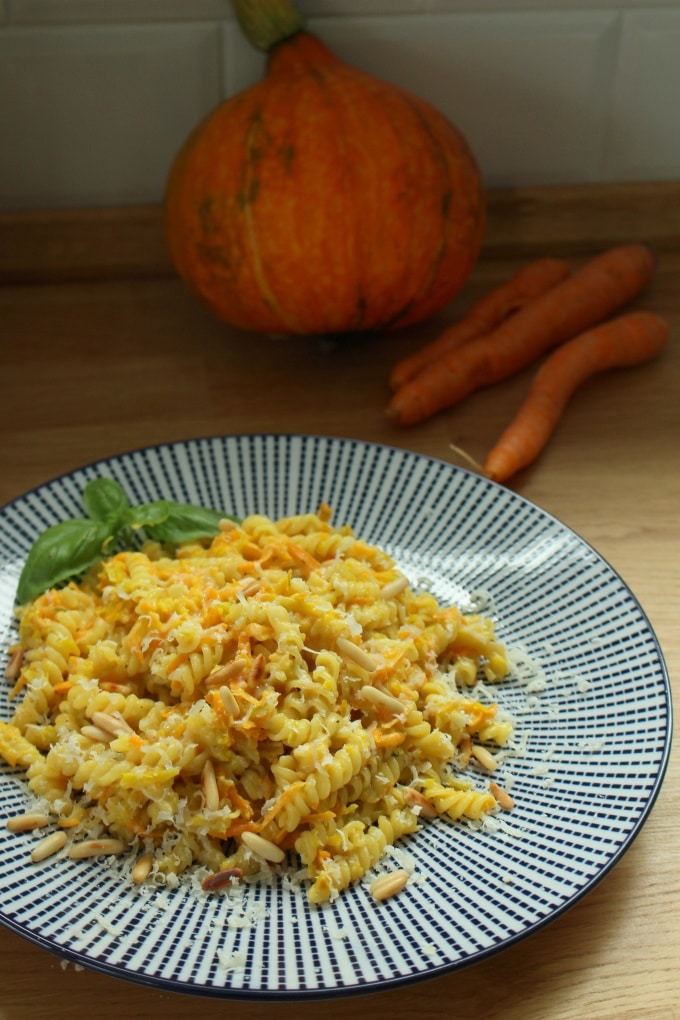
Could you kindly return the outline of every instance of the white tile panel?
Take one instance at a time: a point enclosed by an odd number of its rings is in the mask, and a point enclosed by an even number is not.
[[[606,150],[604,155],[601,176],[608,180],[667,179],[680,179],[680,10],[628,12],[624,17],[620,56],[611,107]]]
[[[220,33],[214,25],[118,26],[80,28],[4,29],[0,34],[0,134],[3,156],[0,162],[0,205],[4,208],[36,208],[138,203],[158,200],[162,194],[169,165],[180,143],[199,118],[219,100]]]
[[[352,18],[352,14],[381,14],[399,12],[416,12],[422,8],[424,0],[306,0],[302,0],[297,5],[305,16],[305,28],[330,41],[327,34],[333,32],[336,20],[342,25],[346,19],[350,34],[358,37],[361,32],[363,19]],[[229,95],[256,82],[264,73],[265,57],[248,43],[236,21],[232,21],[224,24],[224,85],[225,95]],[[391,16],[374,20],[378,32],[389,29]],[[332,16],[339,14],[343,17],[334,20]]]
[[[424,10],[431,12],[485,12],[492,11],[505,13],[512,11],[599,10],[620,11],[626,9],[639,8],[645,0],[583,0],[424,0]],[[653,7],[658,8],[680,8],[680,0],[653,0]]]
[[[298,0],[311,30],[319,33],[341,57],[430,99],[462,129],[478,158],[488,186],[534,185],[595,180],[676,179],[680,176],[680,59],[680,0],[655,0],[654,7],[631,6],[636,0],[600,0],[592,7],[581,0]],[[159,201],[172,155],[193,125],[224,95],[251,84],[263,74],[265,59],[244,40],[226,0],[0,0],[0,206],[7,209]]]
[[[206,18],[233,19],[233,10],[230,0],[157,0],[5,0],[11,23],[36,23],[51,24],[66,23],[141,22],[149,20],[187,20],[196,21]],[[305,16],[390,15],[424,11],[427,0],[299,0],[298,7]]]
[[[420,15],[415,17],[310,19],[308,28],[316,32],[344,59],[430,100],[461,129],[476,155],[488,186],[508,186],[587,181],[593,179],[600,161],[602,138],[615,57],[617,15],[612,12],[529,13],[489,15]],[[226,52],[226,91],[231,92],[256,80],[263,71],[263,59],[234,32]]]
[[[235,21],[223,23],[222,90],[224,97],[231,96],[236,92],[253,84],[263,75],[265,67],[265,56],[259,52],[246,40]]]
[[[190,3],[185,0],[7,0],[10,22],[14,24],[77,24],[154,21],[158,20],[171,21],[211,19],[230,17],[232,10],[230,0],[194,0]]]
[[[338,16],[361,15],[386,15],[421,12],[426,8],[427,0],[299,0],[298,7],[306,16]]]

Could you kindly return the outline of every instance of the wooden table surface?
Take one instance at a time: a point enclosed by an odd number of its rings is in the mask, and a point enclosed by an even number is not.
[[[590,254],[618,241],[643,240],[657,247],[658,273],[640,304],[669,317],[674,339],[660,360],[637,369],[612,372],[589,383],[574,398],[548,448],[536,464],[513,480],[512,487],[580,533],[611,563],[637,595],[660,639],[677,697],[680,689],[680,541],[680,184],[659,185],[541,189],[490,194],[489,231],[483,255],[464,292],[434,321],[405,333],[324,343],[316,338],[279,341],[237,333],[212,320],[174,276],[166,258],[158,209],[0,215],[0,342],[2,377],[0,408],[0,504],[84,463],[145,445],[213,434],[264,432],[318,433],[383,442],[453,461],[452,442],[480,460],[513,413],[526,387],[530,371],[468,398],[463,404],[411,429],[396,429],[385,416],[388,371],[394,360],[428,340],[483,291],[534,254],[566,256],[576,265]],[[4,928],[0,929],[0,1020],[86,1016],[181,1017],[193,1009],[203,1017],[353,1018],[459,1017],[480,1020],[667,1020],[680,1017],[680,915],[678,833],[680,766],[675,753],[650,818],[626,855],[590,894],[547,927],[504,952],[457,973],[381,994],[304,1003],[247,1003],[171,994],[69,965]]]

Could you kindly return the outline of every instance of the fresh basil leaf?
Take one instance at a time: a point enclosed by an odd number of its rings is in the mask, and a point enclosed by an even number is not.
[[[167,501],[164,501],[165,517],[155,523],[149,521],[143,526],[150,537],[162,543],[181,543],[214,536],[219,533],[219,522],[226,517],[223,513],[207,508]]]
[[[74,575],[82,572],[101,556],[103,547],[111,532],[105,522],[81,518],[63,521],[49,528],[39,536],[30,551],[20,577],[16,597],[20,604],[37,597],[41,593]]]
[[[165,500],[159,500],[146,504],[142,504],[132,507],[127,515],[125,523],[135,530],[161,524],[166,521],[169,515],[171,503]]]
[[[86,485],[83,491],[83,503],[88,516],[93,519],[107,524],[111,532],[115,532],[124,521],[130,506],[128,498],[122,487],[116,482],[109,478],[102,477],[91,480]]]

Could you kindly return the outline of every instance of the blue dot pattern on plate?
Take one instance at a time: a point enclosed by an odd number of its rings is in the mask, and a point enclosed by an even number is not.
[[[0,510],[0,638],[4,665],[11,640],[14,592],[23,561],[38,532],[59,520],[82,513],[80,495],[87,480],[104,474],[122,483],[133,503],[165,498],[208,505],[240,517],[257,512],[274,517],[315,510],[322,501],[332,506],[334,524],[349,523],[360,536],[389,550],[414,585],[427,587],[440,599],[466,607],[485,606],[513,657],[515,678],[497,688],[498,700],[516,718],[515,746],[499,768],[502,781],[511,783],[515,809],[482,830],[439,822],[427,824],[380,867],[384,870],[406,863],[414,871],[406,891],[378,905],[364,881],[320,909],[309,906],[303,888],[285,876],[269,884],[247,884],[236,897],[203,894],[186,880],[176,888],[134,887],[125,879],[124,864],[51,858],[39,865],[29,862],[32,835],[13,835],[0,826],[0,921],[26,938],[76,964],[169,990],[237,998],[302,998],[373,991],[443,973],[470,964],[530,934],[571,906],[606,874],[628,848],[651,811],[665,773],[671,738],[670,692],[663,657],[643,609],[618,575],[590,546],[554,518],[513,493],[465,470],[403,450],[346,439],[289,435],[242,435],[191,440],[126,453],[56,478]],[[0,770],[0,819],[25,810],[26,790],[23,779],[3,764]],[[0,719],[11,718],[6,684],[0,695]]]

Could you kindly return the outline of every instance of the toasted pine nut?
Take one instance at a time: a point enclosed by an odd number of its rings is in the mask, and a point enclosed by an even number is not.
[[[213,764],[211,760],[207,759],[204,764],[201,779],[201,785],[205,801],[205,806],[208,811],[216,811],[219,807],[219,793]]]
[[[5,678],[9,680],[15,680],[19,674],[22,666],[24,652],[22,648],[18,646],[12,653],[5,669]]]
[[[242,833],[241,839],[244,845],[254,853],[266,860],[273,863],[279,863],[284,860],[285,854],[283,850],[275,844],[256,833],[247,830]]]
[[[149,876],[153,862],[153,854],[149,852],[144,854],[138,859],[133,868],[131,874],[132,883],[141,884]]]
[[[242,657],[238,657],[219,667],[208,676],[205,681],[208,685],[222,684],[231,677],[243,671],[247,664],[247,660]]]
[[[495,757],[484,747],[480,745],[473,745],[471,749],[471,754],[477,761],[480,766],[489,771],[494,771],[497,767],[497,762]]]
[[[49,823],[49,818],[46,814],[37,812],[32,812],[17,816],[7,819],[6,826],[9,831],[14,832],[30,831],[35,829],[42,828]]]
[[[429,818],[433,818],[437,817],[438,813],[434,804],[419,791],[411,787],[406,787],[403,791],[404,802],[415,808],[420,808],[420,815]]]
[[[58,852],[66,843],[68,838],[66,833],[62,831],[56,831],[43,838],[34,848],[31,854],[31,860],[37,863]]]
[[[256,682],[263,675],[265,667],[265,661],[263,653],[259,653],[253,661],[248,674],[248,678],[249,682]]]
[[[374,672],[378,667],[375,661],[363,648],[344,637],[339,637],[336,642],[337,649],[342,656],[352,661],[363,669],[369,672]]]
[[[112,715],[108,713],[96,711],[92,714],[91,721],[98,728],[117,736],[121,733],[134,733],[134,731],[122,717]]]
[[[247,597],[251,597],[259,591],[261,587],[261,582],[254,578],[249,578],[239,586],[242,594]]]
[[[240,713],[239,705],[229,687],[224,685],[219,688],[219,692],[220,699],[224,708],[233,718],[237,718]]]
[[[404,870],[400,869],[383,875],[382,875],[372,883],[369,891],[375,900],[382,901],[394,895],[404,888],[408,881],[408,873]]]
[[[459,751],[459,763],[462,768],[465,768],[469,763],[471,755],[472,744],[470,736],[466,733],[461,738],[458,749]]]
[[[214,891],[228,885],[230,886],[234,880],[240,880],[243,876],[242,869],[236,867],[221,870],[206,877],[203,881],[201,887],[205,891]]]
[[[389,582],[380,589],[380,597],[386,600],[393,598],[409,587],[409,580],[403,575],[401,575]]]
[[[127,696],[133,693],[133,689],[129,684],[125,684],[112,681],[101,681],[99,686],[103,690],[113,693],[120,693]]]
[[[114,734],[106,731],[97,726],[83,725],[80,731],[82,735],[95,742],[109,743],[113,739]]]
[[[514,808],[515,804],[514,800],[508,792],[494,782],[491,782],[489,787],[490,791],[503,811],[510,811]]]
[[[82,841],[74,844],[69,848],[68,855],[70,859],[82,859],[93,856],[103,856],[116,855],[122,853],[125,848],[124,843],[120,840],[113,838],[103,838]]]
[[[380,689],[369,685],[364,685],[359,692],[362,699],[379,708],[385,709],[393,714],[399,715],[405,711],[405,705],[397,698],[392,696]]]

